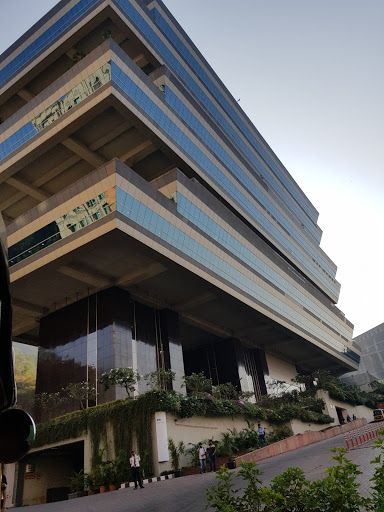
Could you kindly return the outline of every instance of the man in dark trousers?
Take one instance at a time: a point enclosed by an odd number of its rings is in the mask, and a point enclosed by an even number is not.
[[[210,468],[210,472],[214,471],[215,473],[216,471],[216,451],[215,446],[212,441],[213,440],[209,440],[209,442],[206,452],[207,450],[209,464]]]
[[[144,488],[141,477],[140,472],[140,457],[137,453],[136,455],[134,450],[132,450],[131,454],[130,461],[132,476],[135,485],[134,489],[136,490],[138,487],[138,483],[140,487],[140,488]]]

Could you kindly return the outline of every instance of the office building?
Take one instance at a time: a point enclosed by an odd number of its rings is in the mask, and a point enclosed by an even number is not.
[[[215,384],[230,381],[244,391],[254,391],[257,397],[267,392],[270,379],[289,380],[299,371],[327,368],[339,374],[358,368],[360,350],[352,340],[352,325],[337,307],[340,286],[336,279],[336,266],[320,247],[322,233],[317,223],[317,211],[161,0],[63,0],[17,41],[0,57],[0,207],[7,225],[11,285],[14,304],[14,340],[39,346],[37,392],[56,392],[72,382],[87,381],[97,386],[98,376],[113,367],[131,366],[145,374],[160,368],[175,370],[174,390],[182,391],[182,375],[203,371]],[[123,390],[99,391],[98,402],[125,396]],[[140,383],[138,392],[145,391],[145,382]]]

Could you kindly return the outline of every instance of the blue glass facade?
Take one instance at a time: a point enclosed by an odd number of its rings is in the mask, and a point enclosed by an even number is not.
[[[40,132],[61,116],[80,103],[87,97],[111,79],[110,68],[109,63],[106,64],[83,80],[70,91],[58,99],[40,114],[31,121],[27,123],[4,141],[0,145],[0,162],[14,151]],[[72,91],[75,89],[79,91],[75,98]]]
[[[267,152],[257,140],[226,99],[193,56],[160,14],[155,7],[152,11],[156,23],[174,47],[208,89],[211,94],[220,104],[235,124],[257,152],[269,166],[275,175],[284,185],[301,205],[302,201],[300,197],[281,171],[276,165]],[[260,163],[248,149],[227,122],[225,122],[227,133],[231,134],[236,144],[241,144],[241,149],[246,153],[250,160],[256,167],[271,186],[275,188],[281,194],[281,188],[277,186],[275,182],[271,180],[266,169]],[[314,235],[320,243],[320,235],[316,230]],[[292,203],[286,195],[283,199],[288,203]],[[316,218],[312,218],[308,210],[307,213],[314,223]],[[306,225],[308,228],[310,224],[305,220]],[[220,115],[220,123],[224,120]]]
[[[111,62],[112,80],[156,123],[199,165],[207,175],[211,178],[225,191],[254,219],[283,247],[312,274],[328,289],[337,294],[337,288],[333,284],[332,279],[313,264],[313,259],[318,258],[316,251],[302,238],[303,248],[307,250],[308,256],[304,256],[291,239],[290,233],[286,235],[282,234],[269,219],[264,216],[244,195],[229,178],[224,175],[202,150],[198,148],[178,126],[143,92],[116,64]]]
[[[345,345],[326,333],[323,328],[317,326],[312,320],[308,320],[285,302],[269,292],[225,261],[169,222],[147,206],[120,188],[116,186],[116,210],[121,213],[162,240],[203,266],[205,268],[277,313],[285,319],[316,338],[329,347],[349,358],[356,360],[359,355],[348,349]],[[216,233],[219,242],[225,244],[225,235],[221,238],[222,234],[218,229]],[[321,314],[320,309],[316,307],[316,313]],[[326,315],[328,320],[333,323],[333,319]],[[279,286],[281,287],[281,276],[279,276]],[[272,276],[269,268],[269,280]],[[306,307],[309,305],[305,297]]]
[[[0,71],[0,87],[24,66],[45,49],[58,37],[64,33],[86,13],[92,9],[100,0],[79,0],[79,2],[75,5],[70,10],[54,23],[41,35],[37,38],[4,67]]]
[[[177,277],[191,279],[201,295],[209,295],[206,287],[217,287],[219,298],[213,299],[211,325],[219,324],[217,315],[221,301],[235,312],[223,331],[233,333],[234,346],[250,343],[263,350],[264,346],[255,333],[259,322],[272,326],[275,347],[286,336],[291,346],[286,350],[287,362],[300,358],[301,344],[307,346],[311,355],[342,366],[353,366],[360,356],[350,348],[351,325],[333,305],[339,294],[335,265],[320,248],[321,231],[317,224],[317,212],[208,67],[163,8],[148,10],[150,3],[137,0],[71,0],[71,10],[61,16],[68,4],[64,1],[54,13],[60,18],[0,71],[0,84],[4,84],[45,49],[98,5],[117,11],[118,15],[138,37],[133,51],[122,43],[120,47],[112,40],[94,44],[83,63],[75,65],[56,83],[58,72],[50,74],[50,89],[41,92],[41,110],[30,102],[12,124],[12,117],[7,118],[5,127],[7,139],[0,144],[0,164],[10,177],[18,165],[32,184],[42,188],[43,198],[52,194],[51,205],[68,200],[69,192],[79,194],[115,174],[117,187],[101,186],[105,192],[57,218],[66,209],[30,229],[9,246],[9,265],[17,277],[30,268],[19,263],[116,210],[104,236],[103,223],[98,224],[97,235],[91,241],[95,256],[83,249],[90,238],[86,233],[71,238],[67,247],[74,259],[61,274],[71,276],[78,258],[79,268],[92,268],[92,256],[100,276],[100,286],[122,286],[133,293],[123,277],[141,273],[139,261],[141,254],[149,267],[169,275],[153,278],[153,290],[167,280],[166,294],[172,286],[177,299],[172,302],[158,294],[170,310],[181,300]],[[156,370],[162,350],[155,335],[146,331],[146,319],[153,316],[146,311],[136,333],[129,326],[128,345],[146,339],[141,356],[144,366]],[[57,150],[56,144],[63,144],[55,156],[69,159],[64,172],[55,160],[38,170],[33,155]],[[249,335],[236,334],[237,327],[230,325],[237,314],[237,306],[255,330]],[[97,336],[87,340],[87,366],[95,368],[102,352],[96,354]],[[88,26],[120,25],[105,9]],[[109,239],[118,257],[105,258],[109,268],[97,268]],[[95,98],[78,109],[77,105],[108,81],[100,102]],[[30,156],[20,151],[20,157],[6,158],[34,137]],[[170,314],[168,335],[183,315],[176,306]],[[177,333],[177,348],[174,358],[179,361],[179,379],[183,373],[181,365],[184,348]],[[47,249],[47,258],[29,260],[41,271],[51,255]],[[57,129],[40,138],[38,134],[56,121]],[[42,174],[54,174],[57,167],[62,175],[43,181]],[[153,309],[155,326],[163,327],[158,311]],[[34,223],[45,209],[38,206],[33,215]],[[34,204],[29,197],[25,201],[25,212]],[[79,42],[86,39],[84,28],[79,35]],[[80,286],[75,276],[69,287]],[[8,209],[16,212],[16,198]],[[65,144],[65,137],[73,138],[74,144]],[[150,295],[150,277],[144,281]],[[52,272],[60,262],[51,261]],[[204,324],[204,318],[198,318],[197,326]],[[128,362],[134,364],[134,350]],[[46,142],[37,149],[40,139]],[[84,147],[76,150],[76,142]],[[66,113],[66,120],[57,120]],[[118,260],[122,266],[115,270]],[[48,64],[47,76],[52,69]]]

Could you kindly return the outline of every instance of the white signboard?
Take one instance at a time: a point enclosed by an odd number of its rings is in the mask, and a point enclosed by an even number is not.
[[[166,418],[166,412],[155,412],[155,424],[157,444],[158,462],[165,462],[169,461],[168,440]]]

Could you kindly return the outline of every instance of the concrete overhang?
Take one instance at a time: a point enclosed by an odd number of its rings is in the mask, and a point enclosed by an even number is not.
[[[81,180],[38,206],[8,226],[8,239],[10,248],[45,225],[57,220],[91,199],[106,193],[108,197],[108,214],[77,231],[69,233],[63,238],[18,262],[10,267],[11,287],[15,308],[13,335],[20,341],[37,344],[39,319],[49,313],[96,292],[113,286],[117,286],[129,291],[133,298],[157,308],[177,311],[184,323],[223,339],[236,338],[252,348],[262,348],[296,364],[303,369],[332,368],[338,373],[355,368],[354,364],[341,354],[332,353],[331,348],[318,346],[272,320],[221,288],[204,279],[187,259],[178,259],[172,251],[113,207],[114,202],[113,189],[129,177],[130,187],[139,187],[151,200],[156,201],[156,211],[162,211],[164,215],[177,215],[176,205],[160,192],[115,159],[92,173],[85,180]],[[192,348],[199,340],[185,339],[185,348]]]

